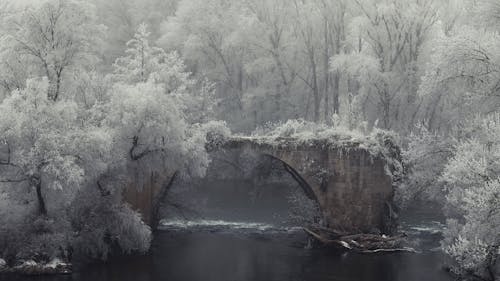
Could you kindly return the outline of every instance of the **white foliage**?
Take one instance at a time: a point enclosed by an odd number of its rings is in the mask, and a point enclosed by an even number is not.
[[[454,258],[459,265],[453,269],[459,273],[473,273],[486,278],[498,255],[500,244],[500,177],[500,145],[498,141],[500,133],[500,123],[497,115],[475,123],[482,133],[476,135],[475,139],[462,141],[457,147],[456,153],[445,167],[441,179],[445,184],[448,192],[447,199],[448,208],[456,212],[460,220],[451,220],[447,223],[451,226],[445,234],[446,238],[443,244],[446,251]]]
[[[88,167],[90,176],[94,176],[104,169],[106,159],[102,159],[111,145],[109,137],[101,133],[96,128],[82,126],[79,122],[79,109],[76,103],[69,101],[61,101],[55,102],[48,100],[46,95],[48,84],[47,80],[28,80],[26,90],[13,92],[0,106],[0,128],[3,140],[7,143],[11,151],[10,159],[12,163],[18,169],[18,178],[27,180],[33,176],[41,176],[43,181],[47,180],[47,187],[61,189],[63,185],[77,187],[83,183],[85,172]],[[101,170],[91,172],[95,169]]]
[[[74,0],[50,0],[37,5],[30,5],[19,14],[14,13],[8,17],[6,38],[9,43],[1,47],[6,47],[19,57],[18,61],[25,65],[33,64],[31,73],[37,73],[48,78],[50,85],[48,94],[52,99],[57,100],[62,88],[69,85],[62,85],[63,78],[66,74],[87,68],[98,61],[97,53],[100,48],[104,26],[98,24],[95,8],[89,1]]]
[[[398,191],[397,196],[399,203],[403,206],[415,200],[426,200],[443,201],[443,184],[439,179],[442,174],[446,164],[456,151],[455,143],[458,141],[452,137],[429,132],[423,125],[418,125],[409,137],[409,142],[403,153],[404,162],[408,170],[408,173],[403,184]]]

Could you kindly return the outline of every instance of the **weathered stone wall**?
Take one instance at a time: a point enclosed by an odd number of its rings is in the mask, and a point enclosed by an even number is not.
[[[391,226],[387,224],[388,209],[393,199],[393,189],[391,177],[386,174],[384,161],[379,158],[373,158],[366,150],[358,149],[353,149],[346,151],[336,150],[314,150],[276,151],[271,154],[278,158],[296,170],[309,185],[316,196],[326,223],[330,227],[351,232],[367,232],[380,231],[386,233],[392,232]]]

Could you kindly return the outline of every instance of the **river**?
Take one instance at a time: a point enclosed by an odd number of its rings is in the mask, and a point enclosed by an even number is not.
[[[401,253],[364,255],[319,248],[310,249],[307,244],[307,238],[299,228],[277,228],[264,224],[230,223],[218,221],[193,222],[183,225],[176,223],[169,224],[156,234],[150,255],[117,259],[105,264],[88,265],[67,276],[51,276],[31,278],[9,276],[8,281],[64,281],[68,280],[83,281],[232,281],[260,280],[267,281],[364,281],[444,281],[453,279],[442,268],[443,254],[436,249],[439,234],[433,225],[419,225],[409,229],[411,235],[418,243],[420,253]]]
[[[162,222],[161,230],[156,232],[149,255],[116,259],[104,264],[95,264],[77,268],[72,275],[62,276],[29,277],[0,276],[0,281],[162,281],[251,281],[255,280],[270,281],[441,281],[453,280],[442,268],[445,256],[439,249],[443,219],[435,216],[436,211],[428,208],[409,209],[402,218],[401,230],[408,233],[412,245],[420,253],[362,254],[334,251],[330,249],[309,247],[308,238],[300,228],[284,221],[287,211],[286,186],[263,187],[256,189],[251,186],[246,186],[240,182],[237,186],[233,183],[223,184],[204,184],[204,189],[192,188],[184,197],[193,203],[195,217],[187,219],[178,216],[168,217]],[[252,199],[249,201],[249,189]]]

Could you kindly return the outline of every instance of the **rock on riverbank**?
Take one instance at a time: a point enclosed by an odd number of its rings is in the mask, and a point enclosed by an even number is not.
[[[70,274],[72,270],[72,264],[64,262],[56,258],[48,263],[38,263],[32,260],[23,261],[21,264],[12,267],[8,267],[4,259],[0,259],[0,273],[12,273],[26,275],[35,275],[58,274]]]

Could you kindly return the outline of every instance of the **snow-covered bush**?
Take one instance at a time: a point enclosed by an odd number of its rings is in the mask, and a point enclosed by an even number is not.
[[[458,263],[452,269],[459,274],[471,274],[480,276],[486,279],[492,279],[492,268],[499,256],[500,240],[500,144],[500,120],[498,116],[493,116],[477,122],[475,127],[481,130],[471,139],[464,139],[456,146],[456,153],[445,166],[441,179],[445,185],[448,212],[457,219],[449,220],[443,243],[443,248]]]
[[[205,147],[209,150],[218,147],[224,143],[231,135],[231,131],[227,126],[226,122],[222,121],[211,121],[206,123],[200,124],[195,124],[193,129],[198,132],[204,135],[206,144],[205,143]]]
[[[108,194],[103,194],[97,191],[96,187],[90,187],[82,191],[79,197],[80,199],[73,202],[70,211],[70,220],[75,233],[75,237],[71,244],[76,256],[80,257],[82,256],[106,260],[111,255],[119,253],[145,253],[149,248],[151,240],[151,229],[141,219],[140,215],[121,201],[121,190],[112,191]]]
[[[454,243],[449,246],[446,250],[447,253],[456,259],[457,263],[460,265],[460,269],[455,268],[456,273],[474,273],[478,271],[478,269],[483,270],[487,267],[487,261],[489,252],[488,245],[483,242],[479,239],[470,240],[460,235],[458,235]]]
[[[11,198],[7,201],[7,205],[1,205],[6,202],[0,202],[0,222],[2,226],[0,229],[0,255],[11,265],[21,260],[26,260],[30,259],[39,262],[47,262],[54,258],[68,259],[72,232],[65,213],[64,212],[52,218],[38,216],[31,206],[25,203],[19,202]]]
[[[259,127],[254,131],[252,132],[252,136],[270,141],[274,139],[288,138],[296,140],[298,142],[305,142],[313,140],[328,140],[332,141],[339,140],[354,141],[365,137],[364,133],[354,130],[350,130],[344,126],[330,126],[325,124],[312,122],[301,119],[292,119],[284,122],[268,123],[264,127]]]
[[[289,120],[285,122],[271,123],[257,129],[252,134],[253,140],[264,144],[278,146],[283,144],[301,146],[313,146],[318,145],[325,149],[338,149],[342,152],[348,153],[350,149],[364,149],[369,152],[371,156],[384,158],[387,164],[386,167],[387,174],[391,176],[395,184],[399,184],[405,172],[401,156],[401,152],[399,146],[400,141],[398,135],[393,132],[380,129],[374,128],[369,132],[358,130],[352,130],[338,122],[336,126],[331,126],[298,119],[299,120]]]
[[[443,184],[439,179],[449,158],[454,154],[456,141],[453,137],[447,137],[434,133],[429,132],[424,126],[418,125],[415,129],[408,137],[409,143],[402,153],[403,160],[408,170],[405,178],[396,195],[397,199],[399,205],[404,206],[416,200],[428,200],[440,202],[444,202],[443,191],[442,193]]]
[[[460,206],[454,204],[453,207],[457,208],[464,214],[462,219],[456,220],[450,219],[448,222],[448,227],[445,233],[445,238],[442,243],[445,251],[455,260],[456,264],[452,268],[455,273],[465,275],[469,274],[476,275],[488,280],[493,280],[492,274],[493,268],[500,254],[500,177],[491,182],[485,182],[480,185],[472,186],[464,192],[459,201]]]
[[[32,259],[38,262],[46,263],[56,258],[68,260],[70,256],[69,250],[71,246],[71,232],[66,229],[60,229],[38,233],[33,233],[25,238],[27,238],[20,247],[16,255],[16,260],[27,260]]]
[[[12,198],[12,196],[6,192],[7,188],[11,188],[1,183],[0,184],[0,255],[8,262],[14,258],[18,252],[19,247],[23,244],[26,239],[27,234],[23,229],[26,225],[25,220],[32,210],[16,198]]]

